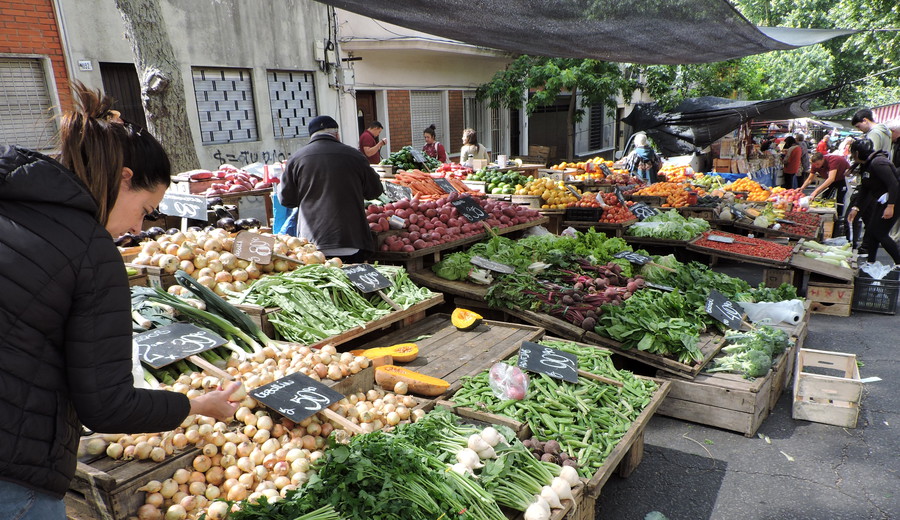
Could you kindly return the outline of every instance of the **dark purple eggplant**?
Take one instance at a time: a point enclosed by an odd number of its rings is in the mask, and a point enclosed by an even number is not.
[[[180,231],[180,229],[176,228],[172,227],[174,228],[170,228],[164,232],[168,235],[173,235],[179,233]]]
[[[260,221],[255,218],[247,218],[243,219],[236,220],[237,225],[245,229],[250,229],[257,228],[261,227]]]
[[[224,229],[229,232],[235,232],[239,230],[239,226],[236,224],[234,219],[229,217],[225,217],[219,219],[216,223],[216,227],[219,228]]]

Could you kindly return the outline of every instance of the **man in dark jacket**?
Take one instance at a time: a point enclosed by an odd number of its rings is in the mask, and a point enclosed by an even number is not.
[[[106,229],[96,220],[97,204],[84,184],[70,171],[48,157],[20,148],[0,146],[0,347],[0,479],[62,500],[74,475],[81,424],[100,433],[155,432],[175,429],[190,412],[189,399],[179,393],[135,389],[131,371],[132,365],[130,299],[127,276],[120,255]],[[3,513],[15,497],[0,499],[0,517],[11,518]],[[63,518],[47,512],[37,518]]]
[[[310,142],[292,155],[287,164],[280,188],[280,203],[287,207],[298,207],[298,235],[311,241],[327,256],[340,258],[346,262],[364,261],[376,247],[366,219],[365,200],[376,198],[384,191],[377,175],[361,152],[340,142],[337,122],[329,116],[318,116],[309,123]]]

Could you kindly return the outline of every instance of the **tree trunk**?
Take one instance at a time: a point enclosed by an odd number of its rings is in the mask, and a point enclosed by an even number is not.
[[[148,130],[159,140],[169,155],[174,173],[196,169],[200,166],[186,110],[186,97],[182,78],[160,9],[159,0],[114,0],[124,20],[126,36],[131,43],[141,87],[143,105],[146,116]]]
[[[567,116],[566,124],[567,132],[567,147],[566,145],[567,156],[566,161],[574,160],[575,156],[574,149],[575,127],[574,129],[577,100],[577,87],[572,87]]]

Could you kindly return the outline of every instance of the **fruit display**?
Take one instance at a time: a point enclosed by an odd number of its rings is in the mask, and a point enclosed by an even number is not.
[[[685,184],[672,182],[660,182],[638,190],[634,194],[640,196],[649,196],[666,197],[666,202],[662,204],[662,207],[671,207],[676,208],[690,205],[690,190]]]
[[[791,189],[786,189],[779,186],[772,189],[768,201],[773,202],[776,208],[788,210],[793,206],[799,207],[799,200],[806,195],[799,188]]]
[[[692,181],[691,181],[694,186],[702,187],[708,190],[724,186],[725,182],[721,176],[708,174],[700,176],[695,175]]]
[[[578,200],[569,203],[567,207],[572,208],[578,207],[587,208],[602,207],[601,200],[598,200],[598,194],[591,192],[587,192],[582,194],[582,198]]]
[[[617,224],[637,219],[627,206],[622,206],[614,193],[602,193],[604,202],[607,206],[603,211],[599,223]],[[634,203],[628,201],[629,206]]]
[[[764,202],[768,200],[771,194],[771,192],[763,187],[758,183],[752,180],[748,177],[744,177],[724,186],[723,190],[734,192],[748,192],[747,200],[751,202]]]
[[[438,178],[445,178],[454,177],[462,179],[465,179],[473,173],[473,169],[467,166],[457,163],[443,163],[430,176]]]
[[[561,171],[568,169],[588,170],[589,169],[593,170],[598,169],[600,164],[605,164],[608,168],[612,168],[614,162],[604,160],[603,158],[598,156],[585,161],[575,162],[563,162],[551,166],[551,169]]]
[[[515,171],[510,171],[502,172],[498,170],[485,168],[477,171],[470,175],[467,180],[486,182],[485,183],[484,193],[489,194],[512,194],[516,192],[517,187],[522,187],[534,179]]]
[[[380,206],[371,204],[367,209],[367,218],[371,230],[377,233],[390,230],[389,220],[395,216],[401,218],[403,231],[398,234],[386,237],[380,251],[409,252],[458,240],[486,232],[481,224],[470,222],[459,214],[451,202],[461,196],[454,193],[435,200],[423,201],[416,198],[412,200],[402,200]],[[536,210],[507,202],[474,198],[472,200],[479,203],[489,216],[484,222],[495,228],[503,228],[528,222],[541,217]]]
[[[257,190],[270,189],[275,181],[266,182],[262,177],[234,167],[226,164],[221,166],[216,172],[207,171],[203,171],[192,173],[189,177],[191,181],[213,181],[206,190],[200,194],[208,197]]]
[[[662,167],[658,172],[658,175],[664,176],[667,182],[681,182],[693,179],[694,172],[692,168],[686,165],[678,166],[664,163]]]
[[[543,199],[542,209],[565,209],[569,203],[577,201],[577,197],[570,191],[566,187],[564,181],[555,181],[546,177],[544,178],[533,179],[521,188],[515,191],[515,195],[534,195],[539,196]]]
[[[815,238],[818,232],[820,221],[820,215],[805,212],[795,211],[785,212],[783,219],[795,222],[798,224],[792,224],[780,222],[780,231],[797,235]]]
[[[783,245],[768,241],[720,231],[708,231],[703,233],[702,237],[692,243],[696,246],[723,251],[736,254],[785,262],[789,260],[793,251],[793,246]],[[709,240],[709,234],[733,238],[735,242],[731,243]]]

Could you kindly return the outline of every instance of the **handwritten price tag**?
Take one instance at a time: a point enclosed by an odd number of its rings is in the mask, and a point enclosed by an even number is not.
[[[578,383],[578,361],[575,355],[531,342],[524,341],[520,347],[518,355],[518,367],[533,372],[545,374],[556,379],[560,379],[572,383]]]
[[[199,195],[191,195],[166,191],[163,198],[160,202],[158,208],[160,212],[166,215],[197,220],[207,220],[207,200],[205,196]]]
[[[247,231],[241,231],[235,237],[232,247],[232,253],[238,258],[243,260],[256,262],[258,264],[265,265],[271,263],[273,253],[276,239],[272,236],[267,236]]]
[[[325,409],[332,404],[343,399],[344,395],[301,373],[294,373],[251,391],[249,396],[294,422],[299,422]]]
[[[385,277],[372,266],[368,264],[359,264],[345,267],[344,266],[343,270],[353,284],[363,293],[369,293],[384,289],[393,286],[392,282]]]
[[[740,330],[743,319],[743,310],[735,303],[717,291],[712,289],[706,301],[705,311],[711,316],[724,324],[731,329]]]
[[[470,197],[465,196],[451,202],[458,212],[471,223],[479,222],[488,218],[488,214],[481,206],[481,205]]]
[[[643,265],[651,261],[652,259],[651,257],[632,252],[623,251],[612,255],[616,258],[620,258],[628,260],[631,263],[639,265]]]
[[[226,340],[210,331],[185,323],[176,323],[133,336],[133,340],[137,345],[140,360],[153,368],[160,368],[189,357],[217,347],[226,343]]]

